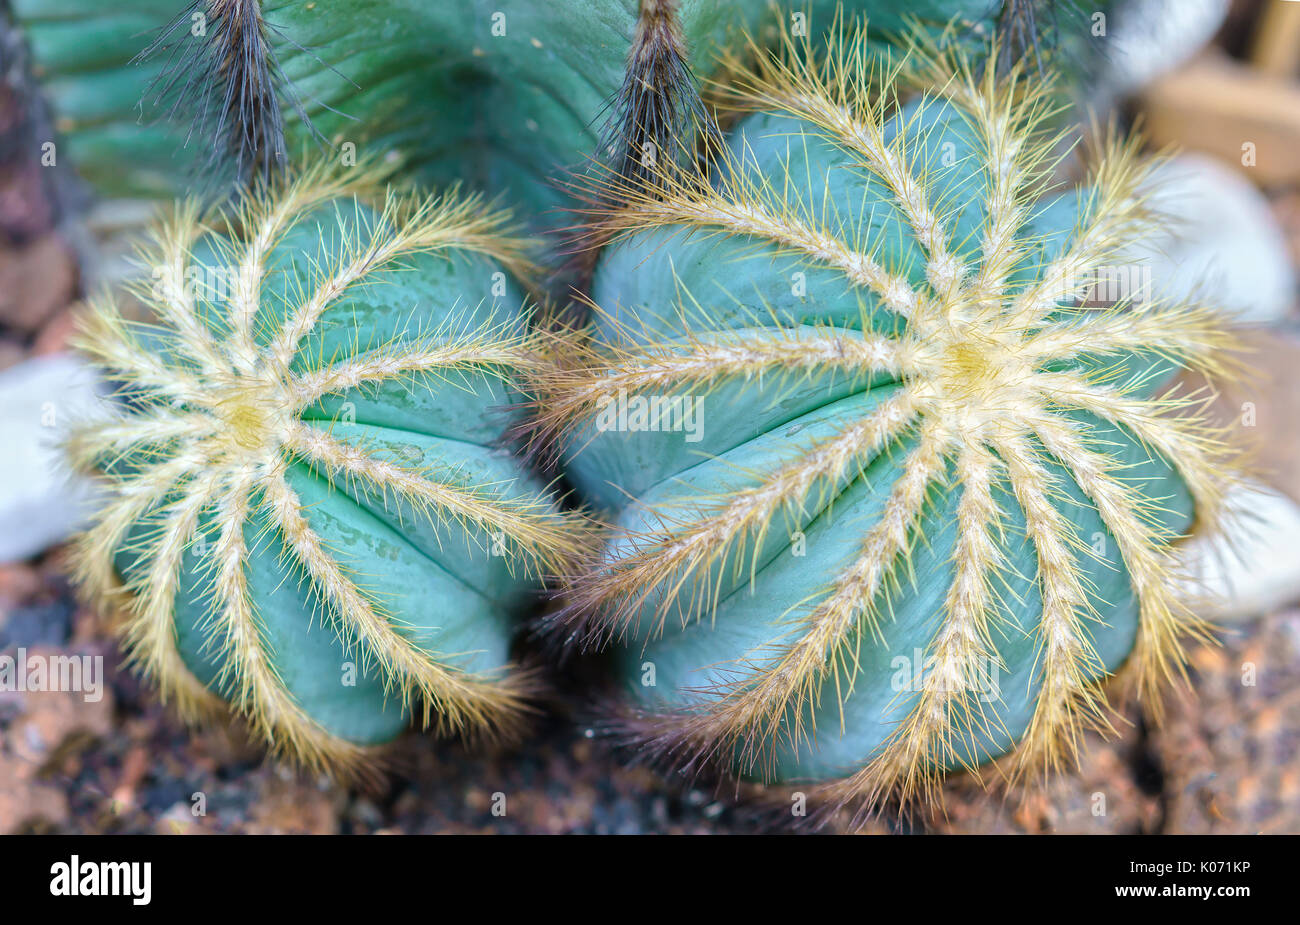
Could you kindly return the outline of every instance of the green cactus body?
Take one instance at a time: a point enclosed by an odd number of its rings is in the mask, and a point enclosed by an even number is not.
[[[561,0],[502,0],[485,4],[381,0],[343,3],[268,0],[254,5],[266,24],[267,47],[284,75],[279,95],[290,156],[319,144],[301,121],[295,100],[331,149],[351,142],[363,156],[399,152],[413,177],[436,186],[459,182],[506,198],[508,205],[540,227],[562,222],[555,209],[566,203],[555,181],[567,169],[582,169],[597,151],[601,125],[648,39],[638,25],[661,16],[679,39],[698,77],[708,76],[729,39],[774,17],[767,0]],[[116,194],[176,196],[191,184],[212,153],[212,138],[202,129],[192,135],[186,120],[159,121],[173,101],[155,101],[171,51],[129,65],[171,22],[177,60],[186,67],[206,44],[223,42],[219,17],[252,0],[214,0],[185,7],[174,0],[130,0],[107,8],[96,0],[16,0],[18,19],[24,23],[67,145],[66,154],[99,190]],[[886,29],[900,29],[905,12],[939,24],[954,18],[987,36],[993,20],[991,0],[935,0],[922,4],[864,0],[844,5],[846,14],[862,13]],[[835,17],[836,2],[791,5],[806,18],[800,28],[823,32]],[[194,36],[195,21],[184,10],[207,16],[205,34]],[[202,91],[183,74],[177,86],[194,98]],[[665,95],[681,91],[665,86],[654,91]]]
[[[1153,397],[1176,365],[1214,367],[1225,340],[1204,309],[1149,301],[1102,311],[1070,307],[1124,242],[1146,229],[1131,146],[1110,145],[1089,187],[1048,197],[1042,170],[1052,146],[1039,132],[1049,88],[971,76],[960,61],[919,47],[900,81],[927,90],[902,107],[891,101],[903,85],[877,85],[860,35],[837,44],[819,64],[792,50],[734,89],[736,105],[754,111],[738,124],[712,182],[678,174],[652,193],[615,180],[624,208],[607,216],[613,242],[596,265],[589,355],[557,375],[541,413],[566,434],[568,476],[614,525],[604,555],[571,579],[565,631],[589,642],[615,640],[631,703],[621,708],[634,735],[682,764],[715,758],[738,774],[766,780],[822,782],[834,799],[920,796],[946,771],[975,767],[1019,747],[1018,770],[1038,770],[1072,754],[1081,727],[1107,724],[1101,684],[1129,661],[1147,693],[1180,662],[1179,638],[1200,625],[1169,589],[1176,537],[1214,524],[1221,506],[1224,458],[1217,436],[1198,416],[1168,417],[1194,400]]]
[[[510,732],[526,711],[532,680],[511,664],[509,648],[515,618],[540,587],[541,574],[576,551],[575,523],[499,442],[515,375],[539,361],[511,273],[525,267],[518,242],[502,233],[503,216],[456,192],[433,200],[393,194],[372,208],[353,197],[360,185],[316,170],[283,189],[246,200],[229,233],[211,232],[224,218],[182,206],[140,256],[153,275],[137,288],[157,323],[131,323],[108,301],[86,314],[80,344],[121,387],[125,402],[110,422],[83,428],[73,443],[81,462],[105,474],[110,497],[77,544],[77,575],[93,598],[120,608],[132,658],[188,713],[225,699],[248,717],[273,746],[307,762],[345,772],[365,767],[373,745],[392,739],[415,713],[443,730],[475,733]]]

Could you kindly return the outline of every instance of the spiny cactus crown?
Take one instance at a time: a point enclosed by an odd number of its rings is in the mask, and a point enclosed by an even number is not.
[[[618,519],[603,557],[571,576],[562,631],[589,643],[621,638],[639,702],[629,723],[636,737],[688,767],[710,758],[767,779],[838,778],[824,788],[833,801],[925,796],[944,770],[977,765],[1022,743],[1015,770],[1038,771],[1073,755],[1083,726],[1107,724],[1102,683],[1127,657],[1145,694],[1182,667],[1182,640],[1203,627],[1174,592],[1174,540],[1188,525],[1188,490],[1199,529],[1213,529],[1223,510],[1229,458],[1218,433],[1198,414],[1204,395],[1154,394],[1175,363],[1217,373],[1229,340],[1207,307],[1128,298],[1105,310],[1081,306],[1100,270],[1151,228],[1134,144],[1111,137],[1097,150],[1089,185],[1067,196],[1047,197],[1057,140],[1045,127],[1052,108],[1050,82],[1015,68],[1005,78],[920,42],[900,64],[881,66],[859,32],[841,34],[820,57],[793,42],[719,85],[717,96],[748,115],[707,177],[667,165],[651,185],[608,177],[621,208],[599,218],[617,241],[604,255],[592,290],[596,316],[586,354],[551,374],[540,412],[551,429],[567,432],[572,480]],[[611,401],[631,396],[705,399],[702,440],[610,423]],[[895,656],[923,652],[924,683],[890,689]],[[999,666],[1010,680],[990,702],[969,681],[986,665]],[[658,667],[657,688],[640,677],[647,666]]]
[[[85,314],[78,342],[122,387],[113,420],[82,428],[71,446],[81,465],[106,473],[111,493],[76,546],[77,577],[95,601],[124,603],[126,643],[134,660],[191,715],[215,704],[214,691],[228,698],[275,747],[307,762],[346,773],[370,761],[365,744],[391,736],[414,700],[421,703],[424,721],[452,731],[509,731],[519,720],[533,682],[506,662],[511,601],[576,553],[582,532],[511,458],[491,448],[502,427],[490,410],[511,400],[509,378],[543,362],[536,339],[525,331],[520,298],[503,271],[526,277],[523,243],[506,234],[508,216],[454,190],[436,198],[389,192],[373,210],[356,198],[374,186],[373,170],[309,170],[285,188],[263,186],[229,213],[181,205],[139,254],[153,274],[134,289],[156,321],[130,322],[112,300],[100,300]],[[354,662],[379,680],[346,688],[339,682],[340,664]],[[226,271],[219,280],[193,277],[194,269]]]

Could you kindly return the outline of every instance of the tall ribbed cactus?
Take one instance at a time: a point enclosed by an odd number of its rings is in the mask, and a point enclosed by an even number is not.
[[[1165,383],[1177,365],[1219,374],[1230,342],[1210,308],[1131,295],[1104,309],[1084,303],[1127,245],[1151,229],[1135,144],[1112,136],[1099,146],[1087,185],[1058,193],[1050,186],[1057,139],[1043,129],[1052,107],[1050,81],[1017,67],[1004,77],[922,42],[901,66],[880,67],[860,33],[849,33],[819,57],[795,43],[730,76],[720,95],[745,112],[708,179],[686,170],[660,175],[652,187],[610,176],[606,198],[626,205],[600,217],[600,237],[614,236],[596,268],[587,350],[550,376],[539,413],[565,440],[568,476],[614,523],[604,554],[573,575],[556,630],[578,643],[618,642],[630,703],[619,709],[633,737],[683,766],[714,760],[742,775],[777,781],[812,780],[832,803],[932,796],[941,774],[1017,751],[1015,773],[1040,772],[1074,756],[1083,727],[1108,725],[1104,682],[1127,663],[1146,698],[1181,669],[1183,640],[1204,627],[1174,591],[1179,535],[1217,527],[1232,455],[1198,410],[1203,396],[1174,394]]]
[[[75,546],[76,576],[95,602],[120,610],[125,643],[134,661],[189,715],[228,699],[275,748],[313,765],[347,773],[373,760],[369,746],[396,736],[413,712],[443,731],[496,734],[517,728],[534,682],[510,663],[512,621],[546,574],[574,556],[583,536],[579,518],[565,513],[496,439],[507,424],[500,407],[517,402],[511,379],[543,362],[513,279],[528,273],[522,241],[508,236],[507,216],[456,190],[437,197],[371,192],[373,173],[315,169],[286,186],[260,187],[227,213],[182,204],[139,253],[148,276],[134,288],[153,318],[130,321],[115,300],[100,299],[84,316],[78,342],[121,389],[114,417],[82,428],[72,443],[78,461],[105,474],[109,497]]]
[[[696,89],[689,71],[705,77],[740,29],[799,18],[800,27],[820,36],[839,9],[866,17],[885,31],[899,29],[908,15],[938,26],[956,18],[963,30],[986,38],[996,27],[1000,0],[807,0],[775,4],[765,0],[501,0],[491,4],[387,2],[329,3],[304,0],[137,0],[108,5],[95,0],[13,0],[18,19],[26,28],[70,157],[100,191],[173,195],[214,172],[223,176],[284,165],[303,152],[353,143],[362,154],[401,153],[413,175],[433,184],[461,183],[507,197],[525,223],[559,224],[554,208],[565,204],[554,182],[566,169],[581,168],[590,156],[642,159],[646,142],[671,152],[662,142],[692,108]]]

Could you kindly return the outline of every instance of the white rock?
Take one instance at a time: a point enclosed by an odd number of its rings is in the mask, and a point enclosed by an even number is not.
[[[1224,534],[1215,540],[1193,537],[1182,546],[1183,556],[1193,583],[1187,590],[1194,595],[1205,595],[1209,605],[1201,610],[1210,619],[1226,621],[1242,620],[1270,612],[1300,598],[1300,507],[1288,497],[1262,485],[1242,486],[1231,493],[1228,503],[1241,514],[1232,520]]]
[[[1239,173],[1204,155],[1184,154],[1156,167],[1146,188],[1152,207],[1168,217],[1167,232],[1130,248],[1124,261],[1138,267],[1155,297],[1202,298],[1238,320],[1262,325],[1284,318],[1296,298],[1297,278],[1290,261],[1286,240],[1263,195]]]
[[[1100,76],[1105,85],[1105,92],[1116,97],[1134,92],[1188,60],[1211,40],[1226,18],[1231,0],[1145,0],[1130,4],[1120,12],[1113,15],[1109,34],[1102,48],[1106,66]]]
[[[89,481],[70,472],[57,446],[71,423],[94,418],[104,413],[103,389],[94,373],[77,358],[66,353],[27,360],[0,373],[0,563],[25,559],[68,537],[83,521],[96,490]]]

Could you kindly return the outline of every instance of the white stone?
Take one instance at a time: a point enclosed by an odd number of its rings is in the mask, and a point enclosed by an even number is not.
[[[1105,66],[1099,76],[1109,94],[1116,97],[1137,91],[1162,75],[1173,70],[1193,56],[1211,40],[1225,20],[1230,4],[1229,0],[1146,0],[1131,4],[1111,17],[1110,32],[1101,45]]]
[[[1148,270],[1152,293],[1157,298],[1200,298],[1239,321],[1264,325],[1285,317],[1295,300],[1297,282],[1285,239],[1263,195],[1239,173],[1202,154],[1184,154],[1156,167],[1146,188],[1152,207],[1167,218],[1160,223],[1167,231],[1130,248],[1124,262]]]
[[[1229,496],[1229,504],[1241,514],[1231,520],[1223,535],[1215,539],[1194,536],[1183,544],[1183,559],[1194,582],[1187,590],[1194,596],[1204,596],[1208,604],[1199,611],[1212,620],[1237,621],[1265,614],[1300,598],[1300,507],[1288,497],[1262,485],[1254,484],[1235,489]]]
[[[103,414],[102,387],[93,371],[71,354],[57,354],[29,359],[0,373],[0,563],[26,559],[67,538],[85,519],[96,490],[89,480],[71,473],[58,446],[72,422],[88,420]]]

